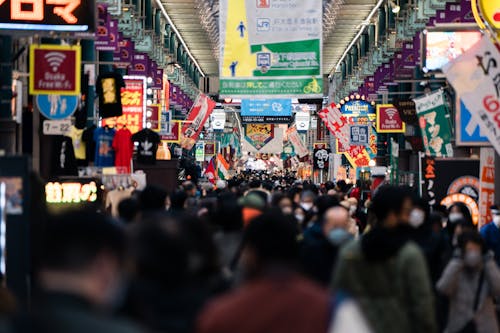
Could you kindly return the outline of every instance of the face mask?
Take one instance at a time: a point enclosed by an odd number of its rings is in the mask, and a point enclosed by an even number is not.
[[[409,223],[413,228],[417,228],[421,226],[424,222],[425,218],[425,213],[420,210],[415,209],[415,210],[412,211],[409,218]]]
[[[357,209],[356,210],[356,206],[351,206],[349,209],[350,215],[354,215],[355,214]]]
[[[327,237],[330,243],[335,246],[338,246],[342,244],[353,237],[347,231],[341,228],[334,228],[336,229],[332,229],[328,234]]]
[[[464,263],[467,267],[472,268],[477,267],[481,262],[481,255],[479,251],[467,251],[464,257]]]
[[[291,215],[293,212],[292,207],[287,206],[282,208],[282,213],[286,215]]]
[[[304,219],[304,216],[299,214],[295,214],[295,216],[296,220],[300,223],[302,223]]]
[[[312,206],[313,208],[313,203],[305,202],[303,203],[301,203],[301,207],[305,210],[307,211],[311,210]]]
[[[493,218],[493,223],[498,227],[500,227],[500,215],[495,215]]]
[[[460,213],[450,213],[449,216],[448,220],[453,223],[463,218],[463,215]]]

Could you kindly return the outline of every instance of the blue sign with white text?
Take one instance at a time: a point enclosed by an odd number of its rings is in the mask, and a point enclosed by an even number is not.
[[[36,95],[36,102],[40,111],[40,113],[49,119],[56,120],[60,120],[65,119],[71,116],[76,110],[78,106],[78,96],[72,96],[50,95]]]
[[[258,116],[271,117],[292,117],[292,99],[277,99],[259,100],[255,100],[243,99],[241,103],[241,116],[260,117]]]
[[[350,141],[351,145],[368,146],[369,144],[369,126],[367,125],[351,125],[350,128]]]
[[[489,141],[485,134],[481,129],[479,124],[472,116],[470,112],[462,101],[460,101],[459,121],[457,121],[456,136],[456,140],[458,145],[489,145]]]

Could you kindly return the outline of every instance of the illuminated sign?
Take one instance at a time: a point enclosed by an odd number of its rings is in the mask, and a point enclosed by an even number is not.
[[[70,32],[81,32],[94,31],[95,27],[95,1],[81,0],[0,0],[0,29],[19,30],[69,31]]]
[[[470,212],[471,213],[474,225],[478,225],[479,219],[479,208],[477,203],[474,199],[467,195],[460,193],[457,193],[446,196],[441,202],[441,205],[445,206],[448,208],[455,203],[460,202],[466,205]]]
[[[46,203],[59,204],[83,203],[88,202],[92,203],[97,201],[98,195],[97,193],[98,189],[96,182],[92,181],[84,184],[76,182],[69,182],[65,183],[55,182],[50,182],[45,185],[46,199]]]

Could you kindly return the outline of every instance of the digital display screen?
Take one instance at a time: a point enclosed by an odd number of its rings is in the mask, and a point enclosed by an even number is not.
[[[474,45],[481,40],[482,34],[478,31],[428,31],[424,34],[425,38],[425,54],[423,67],[425,72],[436,71],[440,71],[444,66],[464,53]]]
[[[95,30],[95,18],[96,14],[95,9],[95,0],[88,1],[86,0],[0,0],[0,29],[19,30],[65,31],[70,32],[91,32]]]

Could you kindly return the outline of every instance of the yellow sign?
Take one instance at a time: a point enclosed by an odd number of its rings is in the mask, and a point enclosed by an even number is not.
[[[50,182],[45,186],[46,198],[46,203],[70,203],[93,202],[97,201],[97,184],[92,181],[92,182],[85,184],[74,182],[68,183]]]
[[[484,20],[495,30],[500,30],[500,0],[479,0],[479,7]]]

